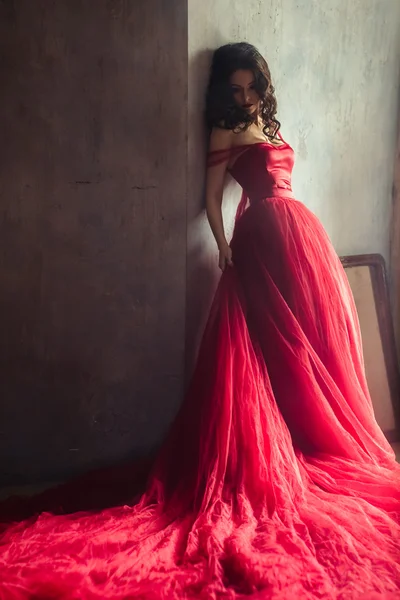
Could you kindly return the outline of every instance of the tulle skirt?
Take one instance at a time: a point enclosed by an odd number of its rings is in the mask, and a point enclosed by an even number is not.
[[[5,527],[0,546],[0,599],[82,599],[205,600],[250,598],[286,600],[337,599],[386,600],[400,598],[400,468],[391,449],[375,421],[364,372],[359,328],[354,304],[345,273],[320,222],[304,205],[290,198],[268,198],[250,206],[238,219],[232,241],[234,266],[224,271],[213,303],[194,374],[184,402],[153,467],[145,492],[136,502],[104,510],[58,515],[48,513]]]

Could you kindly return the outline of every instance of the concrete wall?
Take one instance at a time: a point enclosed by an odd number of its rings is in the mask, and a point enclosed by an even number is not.
[[[293,179],[295,195],[318,215],[330,236],[337,251],[340,255],[379,252],[388,258],[392,184],[397,122],[400,58],[400,1],[393,0],[277,0],[205,0],[200,4],[194,0],[189,0],[189,153],[188,324],[187,331],[189,372],[217,277],[215,249],[202,213],[204,202],[202,191],[205,140],[201,122],[204,93],[212,50],[226,42],[246,40],[257,46],[269,63],[278,99],[278,117],[282,124],[282,134],[293,147],[297,156]],[[227,194],[225,207],[227,228],[231,229],[238,192],[233,190]]]
[[[7,483],[60,479],[67,475],[144,453],[160,440],[183,395],[186,229],[186,157],[187,47],[187,6],[185,0],[149,0],[143,4],[130,0],[78,0],[58,2],[17,0],[0,2],[1,88],[0,179],[0,482]]]

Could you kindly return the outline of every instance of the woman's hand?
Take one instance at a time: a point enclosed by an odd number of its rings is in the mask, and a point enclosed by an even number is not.
[[[232,257],[232,251],[229,245],[227,243],[220,247],[219,250],[219,267],[223,272],[228,265],[230,267],[233,266]]]

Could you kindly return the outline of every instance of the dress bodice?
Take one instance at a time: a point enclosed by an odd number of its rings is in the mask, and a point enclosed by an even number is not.
[[[232,176],[241,186],[246,197],[252,202],[270,197],[279,197],[294,198],[291,186],[291,176],[294,163],[294,150],[280,136],[281,144],[277,146],[267,142],[258,142],[246,145],[241,145],[225,150],[214,151],[209,154],[208,165],[212,166],[227,160],[235,159],[229,171]]]
[[[294,150],[285,142],[278,146],[274,146],[268,142],[261,142],[244,147],[231,168],[230,173],[243,189],[251,202],[268,197],[293,197],[291,185],[291,176],[294,163]]]

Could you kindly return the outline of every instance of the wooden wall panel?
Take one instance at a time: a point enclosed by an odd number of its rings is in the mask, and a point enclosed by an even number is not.
[[[184,0],[65,0],[58,2],[20,0],[0,3],[0,110],[2,114],[0,140],[0,476],[3,483],[20,483],[61,478],[84,470],[145,453],[160,440],[181,399],[183,389],[186,239],[186,195],[187,11]]]

